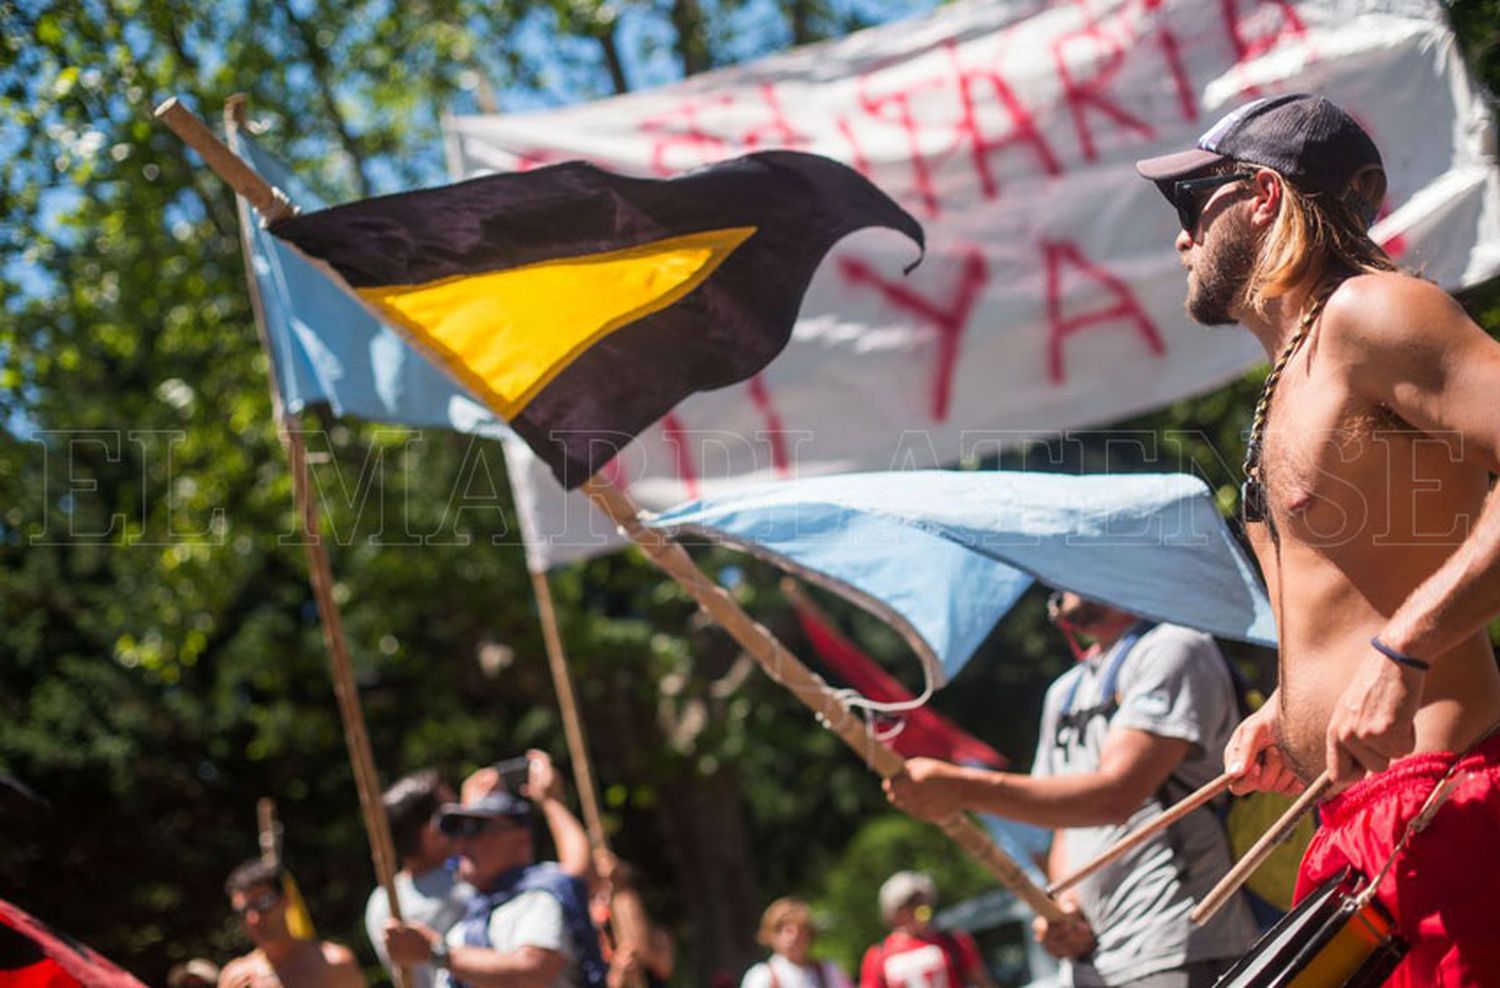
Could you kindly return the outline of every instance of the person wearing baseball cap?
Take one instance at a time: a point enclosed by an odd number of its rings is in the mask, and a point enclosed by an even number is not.
[[[985,967],[975,941],[964,930],[944,931],[932,926],[933,912],[937,902],[937,886],[928,874],[912,871],[901,871],[889,876],[877,894],[882,918],[893,930],[888,936],[868,949],[861,964],[860,988],[919,988],[939,984],[961,987],[992,988],[995,984]]]
[[[1377,891],[1411,949],[1389,984],[1500,985],[1500,940],[1491,933],[1489,893],[1500,884],[1500,858],[1489,852],[1500,817],[1500,677],[1485,626],[1500,614],[1500,499],[1490,484],[1500,465],[1500,347],[1439,287],[1400,271],[1367,231],[1387,189],[1381,157],[1368,133],[1345,111],[1317,95],[1295,94],[1251,102],[1218,121],[1192,148],[1136,164],[1179,214],[1175,246],[1187,273],[1187,312],[1201,324],[1241,324],[1260,341],[1272,365],[1250,425],[1240,509],[1278,614],[1281,682],[1273,698],[1238,727],[1225,750],[1225,764],[1239,793],[1306,783],[1327,772],[1336,795],[1322,805],[1322,826],[1301,864],[1299,898],[1349,866],[1368,879],[1381,873],[1444,775],[1464,779],[1424,832],[1414,835]]]
[[[508,791],[497,768],[481,769],[464,782],[461,802],[445,804],[438,812],[438,828],[454,840],[459,856],[459,878],[474,887],[464,918],[443,935],[421,923],[388,921],[385,930],[385,950],[393,963],[406,966],[430,964],[437,972],[437,988],[458,985],[484,986],[516,983],[572,988],[604,985],[606,972],[587,910],[588,838],[582,826],[561,800],[561,781],[544,752],[531,751],[528,777],[521,793]],[[526,795],[533,795],[553,835],[562,862],[535,862],[533,832],[534,807]]]

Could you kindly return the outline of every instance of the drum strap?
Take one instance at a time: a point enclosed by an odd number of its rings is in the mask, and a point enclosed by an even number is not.
[[[1472,776],[1472,772],[1458,775],[1459,766],[1468,755],[1500,730],[1500,722],[1488,729],[1463,751],[1455,756],[1452,763],[1438,781],[1418,812],[1410,820],[1386,861],[1368,883],[1366,887],[1357,894],[1356,900],[1361,908],[1368,905],[1391,868],[1405,849],[1411,838],[1425,829],[1455,790]]]

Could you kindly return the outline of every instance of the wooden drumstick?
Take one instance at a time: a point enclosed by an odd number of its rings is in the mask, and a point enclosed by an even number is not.
[[[1259,867],[1277,846],[1291,835],[1300,820],[1326,793],[1333,783],[1330,773],[1326,770],[1310,784],[1291,806],[1276,822],[1249,850],[1194,909],[1190,914],[1191,921],[1198,926],[1206,924]]]
[[[1159,815],[1148,821],[1072,873],[1049,886],[1046,892],[1054,897],[1075,885],[1144,842],[1151,837],[1227,791],[1231,781],[1231,774],[1224,773]]]

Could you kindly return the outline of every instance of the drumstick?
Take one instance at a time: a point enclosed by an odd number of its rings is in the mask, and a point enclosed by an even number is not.
[[[1190,914],[1191,921],[1198,926],[1206,924],[1257,869],[1278,845],[1290,836],[1303,815],[1324,796],[1333,783],[1330,773],[1325,770],[1304,791],[1284,814],[1261,837],[1193,910]]]
[[[1231,774],[1224,773],[1159,815],[1148,821],[1072,873],[1049,886],[1048,894],[1055,897],[1141,844],[1151,837],[1227,791],[1231,781]]]

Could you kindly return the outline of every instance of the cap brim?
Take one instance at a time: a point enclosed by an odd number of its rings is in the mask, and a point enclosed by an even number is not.
[[[505,819],[522,821],[531,819],[531,811],[529,805],[517,806],[507,811],[502,811],[466,805],[461,803],[451,803],[440,806],[438,813],[439,817],[465,817],[488,820],[493,819]]]
[[[1228,160],[1226,156],[1198,148],[1137,161],[1135,166],[1137,171],[1142,177],[1155,182],[1175,180]]]
[[[437,814],[441,817],[459,817],[492,818],[495,814],[484,812],[476,812],[472,809],[459,803],[448,803],[441,806]]]

